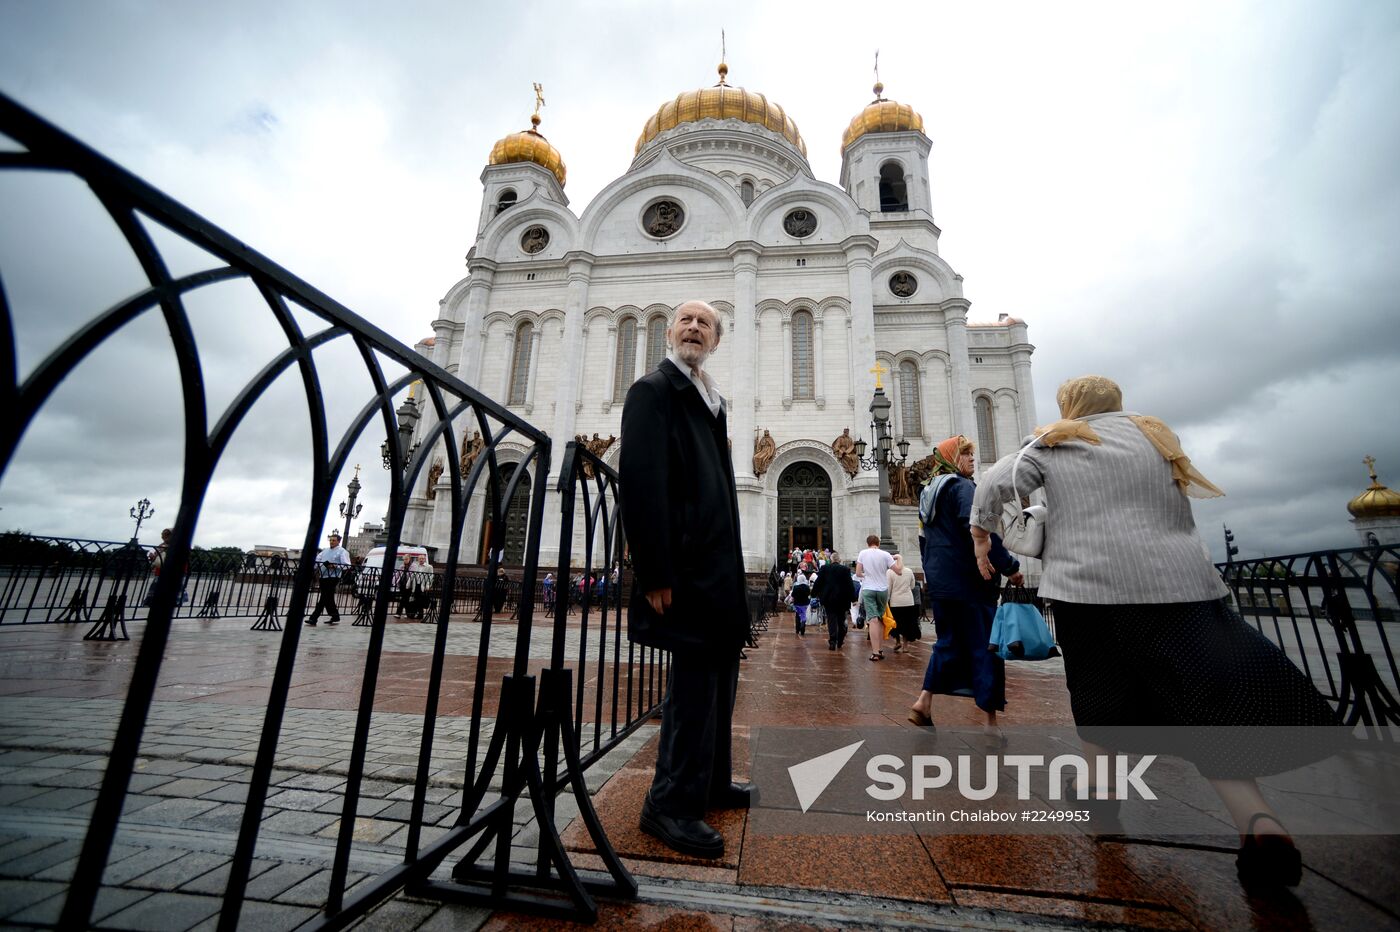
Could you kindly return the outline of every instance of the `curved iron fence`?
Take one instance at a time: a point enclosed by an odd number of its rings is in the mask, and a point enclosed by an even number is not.
[[[559,652],[571,620],[555,611],[552,659],[542,695],[553,696],[577,663],[579,693],[573,709],[535,704],[531,646],[546,481],[529,483],[525,557],[505,596],[515,606],[509,672],[501,680],[497,720],[483,722],[491,653],[508,510],[526,474],[549,475],[551,446],[547,435],[249,247],[0,94],[0,131],[21,148],[0,153],[0,174],[51,173],[79,180],[112,221],[144,278],[145,286],[109,307],[99,308],[23,378],[19,375],[15,320],[0,277],[0,473],[5,476],[46,401],[100,347],[148,314],[160,317],[176,362],[184,441],[179,506],[162,564],[189,569],[153,576],[145,547],[29,539],[16,545],[45,547],[59,559],[5,575],[3,622],[72,621],[63,611],[108,609],[92,634],[115,638],[135,611],[145,612],[136,658],[104,775],[59,924],[67,928],[87,928],[119,821],[175,618],[206,608],[224,615],[258,615],[257,628],[280,631],[279,647],[217,927],[230,931],[238,925],[288,702],[306,610],[317,588],[314,559],[339,478],[361,437],[382,438],[390,479],[385,566],[393,566],[404,530],[410,494],[432,459],[445,461],[452,529],[444,563],[428,585],[414,587],[426,620],[438,622],[422,679],[426,686],[403,864],[350,888],[349,866],[382,660],[386,614],[395,602],[392,574],[369,574],[336,592],[343,605],[351,600],[368,633],[327,900],[314,928],[342,928],[404,886],[428,890],[428,877],[453,852],[477,839],[458,867],[462,876],[485,870],[485,901],[591,918],[597,909],[542,817],[541,869],[529,880],[568,898],[550,905],[506,889],[510,860],[509,806],[483,803],[500,770],[504,798],[528,791],[543,817],[557,785],[582,786],[580,769],[648,716],[660,696],[663,661],[621,647],[620,586],[608,592],[595,634],[579,637],[577,655]],[[232,567],[203,565],[191,539],[220,462],[254,406],[283,375],[298,382],[310,437],[312,474],[299,560]],[[207,361],[196,341],[188,303],[203,288],[233,280],[252,286],[282,341],[281,349],[239,390],[223,412],[212,411],[203,376]],[[437,714],[449,682],[443,677],[450,615],[467,608],[479,630],[464,777],[470,792],[448,832],[424,843],[424,811]],[[370,387],[344,429],[332,431],[326,403],[332,390],[343,401],[347,383],[318,367],[317,349],[347,344]],[[615,475],[591,462],[604,487],[587,531],[599,555],[620,556]],[[468,507],[483,502],[489,559],[477,581],[462,562]],[[177,276],[150,225],[211,258],[209,267]],[[557,729],[568,757],[561,773],[550,759],[546,793],[538,757],[545,728]],[[394,403],[420,383],[425,411],[414,432]],[[596,718],[588,741],[568,730],[579,718],[589,688]],[[560,483],[573,489],[584,453],[571,451]],[[613,857],[614,893],[628,896],[636,886]],[[464,458],[458,444],[469,430],[481,435],[485,448]],[[478,869],[485,841],[494,841],[492,866]],[[596,842],[610,853],[593,817]],[[606,732],[600,726],[599,709],[609,712]]]
[[[1217,564],[1217,569],[1231,591],[1237,610],[1283,650],[1336,705],[1344,721],[1350,725],[1377,726],[1400,724],[1400,679],[1392,643],[1400,636],[1400,598],[1397,594],[1397,577],[1400,573],[1400,548],[1389,546],[1326,551]],[[1377,728],[1378,735],[1388,736],[1387,729]]]

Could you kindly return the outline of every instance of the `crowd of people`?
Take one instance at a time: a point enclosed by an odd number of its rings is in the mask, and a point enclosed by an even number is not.
[[[998,715],[1007,708],[1005,663],[988,645],[1003,584],[1023,585],[1021,565],[999,537],[1004,508],[1042,497],[1048,512],[1037,596],[1053,606],[1072,714],[1087,758],[1123,752],[1156,753],[1163,725],[1175,730],[1169,752],[1188,759],[1208,779],[1241,834],[1236,869],[1247,888],[1295,886],[1301,878],[1301,853],[1256,784],[1258,777],[1287,771],[1327,756],[1337,745],[1336,732],[1306,729],[1337,724],[1335,710],[1281,650],[1237,614],[1195,528],[1189,500],[1224,494],[1192,465],[1175,434],[1157,418],[1123,410],[1120,387],[1104,377],[1087,376],[1065,382],[1056,396],[1062,416],[974,480],[976,445],[964,436],[948,437],[933,450],[934,467],[918,498],[923,593],[901,555],[883,551],[875,534],[848,568],[832,554],[793,551],[781,585],[801,636],[821,606],[833,651],[844,642],[846,611],[868,630],[871,662],[884,660],[885,606],[895,618],[890,634],[897,651],[919,637],[918,622],[925,600],[937,630],[920,689],[906,716],[913,725],[934,728],[934,695],[970,696],[997,737]],[[1116,821],[1119,801],[1091,779],[1084,787],[1072,778],[1063,791],[1103,820]],[[1286,741],[1270,726],[1290,726],[1299,738]]]

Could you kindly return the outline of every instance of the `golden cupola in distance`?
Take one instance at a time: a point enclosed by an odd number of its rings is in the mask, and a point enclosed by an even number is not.
[[[717,120],[735,119],[762,127],[784,138],[806,158],[807,148],[795,124],[780,105],[761,94],[727,84],[728,64],[722,63],[718,66],[719,82],[711,87],[684,92],[662,104],[648,120],[636,143],[635,152],[640,153],[645,146],[660,135],[680,125],[708,119]]]
[[[841,149],[843,155],[851,144],[866,134],[903,131],[924,132],[924,123],[921,115],[910,106],[883,98],[884,84],[877,82],[873,88],[875,99],[853,118],[843,134]]]
[[[561,188],[566,184],[566,166],[559,151],[537,130],[541,120],[538,111],[531,115],[531,129],[511,134],[497,141],[492,148],[488,161],[489,166],[512,163],[531,162],[539,165],[550,171],[556,178]]]
[[[1375,459],[1369,456],[1363,460],[1369,468],[1371,483],[1368,488],[1349,502],[1346,508],[1354,518],[1361,519],[1400,517],[1400,494],[1380,483],[1375,470]]]

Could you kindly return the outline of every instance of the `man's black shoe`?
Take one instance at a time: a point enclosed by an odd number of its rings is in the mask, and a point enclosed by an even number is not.
[[[310,626],[315,626],[319,623],[314,618],[306,620],[306,624]]]
[[[735,782],[711,792],[710,797],[710,807],[721,809],[748,809],[758,800],[758,792],[756,787],[749,783],[739,783]]]
[[[705,859],[715,859],[722,856],[724,849],[723,837],[702,820],[675,819],[660,812],[654,808],[648,795],[643,805],[640,820],[640,827],[642,831],[656,838],[677,852]]]

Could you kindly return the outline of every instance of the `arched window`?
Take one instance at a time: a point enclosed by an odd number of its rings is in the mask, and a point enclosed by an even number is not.
[[[791,325],[792,335],[792,395],[794,399],[814,399],[813,321],[811,313],[806,310],[799,310],[792,315]]]
[[[903,169],[899,162],[886,162],[881,168],[879,184],[880,210],[884,212],[899,212],[908,211],[909,207]]]
[[[526,403],[529,374],[531,348],[532,324],[527,321],[520,324],[516,331],[512,353],[511,372],[507,404],[518,405]]]
[[[919,376],[917,365],[909,359],[900,363],[898,370],[901,422],[904,437],[923,437],[921,417]]]
[[[496,206],[497,215],[502,212],[515,205],[517,198],[517,193],[512,189],[507,188],[500,193]]]
[[[627,317],[622,320],[618,327],[615,370],[614,375],[613,399],[621,400],[635,378],[635,368],[637,328],[635,318]]]
[[[745,205],[750,205],[754,198],[755,191],[753,182],[746,180],[741,183],[739,192],[742,200]]]
[[[664,315],[657,314],[650,318],[647,325],[646,334],[646,371],[650,372],[655,369],[666,356],[666,329],[667,321]]]
[[[978,439],[979,460],[984,463],[994,463],[997,459],[997,453],[993,404],[990,398],[984,395],[980,395],[975,398],[975,403]]]

